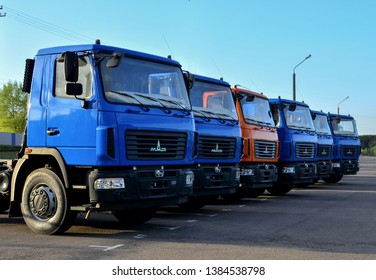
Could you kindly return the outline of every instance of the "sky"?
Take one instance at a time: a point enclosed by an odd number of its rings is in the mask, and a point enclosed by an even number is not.
[[[102,44],[120,47],[166,57],[170,55],[181,64],[183,69],[198,74],[215,78],[221,77],[232,85],[238,84],[257,92],[261,92],[270,98],[279,97],[293,100],[293,73],[295,67],[296,79],[296,100],[306,102],[311,109],[335,113],[339,109],[341,114],[352,115],[356,120],[360,135],[376,134],[376,41],[376,1],[372,0],[187,0],[115,0],[101,1],[97,0],[63,1],[37,0],[0,0],[0,59],[0,86],[9,81],[22,81],[26,58],[33,58],[39,49],[53,46],[94,43],[99,38]],[[311,57],[297,67],[310,53]]]

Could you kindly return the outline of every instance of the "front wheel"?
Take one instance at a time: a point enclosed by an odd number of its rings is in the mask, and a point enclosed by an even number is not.
[[[251,198],[257,198],[259,196],[263,195],[265,191],[265,188],[258,188],[250,190],[247,196]]]
[[[268,188],[267,189],[268,192],[273,195],[277,196],[281,196],[286,194],[294,187],[292,186],[287,185],[285,186],[279,186]]]
[[[221,196],[225,202],[230,203],[234,203],[238,202],[244,198],[244,195],[241,193],[237,191],[236,193],[232,194],[221,195]]]
[[[40,234],[59,234],[65,232],[73,223],[77,213],[70,211],[66,191],[60,177],[52,170],[45,168],[41,168],[32,172],[26,179],[22,195],[21,209],[24,220],[30,229],[34,232]]]
[[[343,175],[336,174],[332,174],[330,177],[322,179],[324,180],[324,182],[328,183],[332,183],[334,184],[339,182],[343,177]]]
[[[127,225],[138,225],[146,222],[153,218],[156,212],[156,210],[153,206],[149,208],[138,209],[124,210],[118,210],[113,212],[113,214],[122,224]]]
[[[0,193],[0,213],[2,213],[9,209],[10,201],[10,199],[8,195],[4,195]]]
[[[1,213],[9,209],[10,202],[9,189],[11,177],[9,173],[6,171],[2,172],[0,172],[0,213]]]

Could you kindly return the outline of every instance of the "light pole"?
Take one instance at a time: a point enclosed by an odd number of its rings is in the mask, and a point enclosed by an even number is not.
[[[293,99],[295,102],[296,98],[296,78],[295,69],[305,61],[311,57],[311,55],[310,53],[307,57],[294,67],[293,72]]]
[[[339,107],[340,104],[349,98],[349,96],[347,96],[347,97],[342,100],[342,101],[338,103],[337,108],[337,114],[338,116],[340,112]]]

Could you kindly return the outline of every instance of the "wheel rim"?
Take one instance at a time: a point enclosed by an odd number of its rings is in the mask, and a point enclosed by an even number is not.
[[[31,212],[35,217],[41,220],[46,220],[53,216],[56,212],[57,206],[57,200],[55,195],[51,188],[46,185],[42,184],[35,187],[31,192],[29,198],[29,204]]]

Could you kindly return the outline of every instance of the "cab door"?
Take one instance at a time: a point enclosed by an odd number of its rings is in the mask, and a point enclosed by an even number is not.
[[[96,139],[96,125],[97,127],[95,104],[92,92],[92,68],[88,56],[79,56],[79,71],[77,84],[82,84],[82,94],[78,96],[66,95],[67,82],[65,81],[64,66],[64,62],[60,62],[56,56],[55,63],[55,75],[52,90],[48,95],[47,108],[47,127],[46,131],[47,143],[47,147],[52,147],[59,150],[67,164],[74,165],[96,165],[95,149]]]

